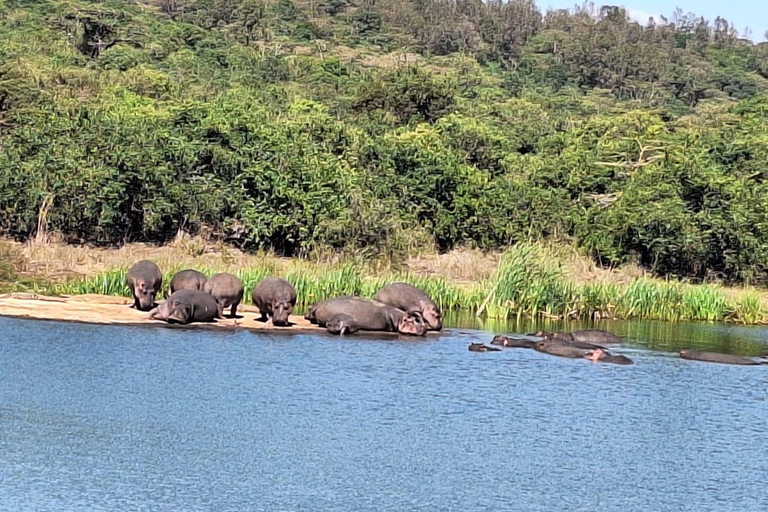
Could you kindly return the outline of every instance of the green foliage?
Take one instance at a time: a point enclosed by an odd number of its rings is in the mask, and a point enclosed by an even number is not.
[[[172,0],[142,4],[122,1],[44,0],[25,2],[2,0],[0,16],[0,232],[22,239],[50,230],[69,240],[113,244],[134,240],[164,242],[181,230],[207,233],[248,249],[268,248],[289,256],[327,250],[397,261],[423,246],[499,249],[518,243],[554,238],[582,247],[603,265],[637,262],[658,275],[759,284],[768,281],[768,138],[767,48],[743,42],[722,18],[711,24],[689,13],[641,27],[618,8],[541,12],[533,1],[395,0],[381,4],[329,0],[309,4],[287,0]],[[646,302],[597,285],[574,291],[540,275],[542,282],[517,283],[485,308],[592,315],[610,305],[632,315]],[[671,306],[677,289],[646,289],[638,283],[632,294],[653,296],[671,309],[640,314],[702,318],[727,314],[714,297],[688,297],[705,302],[687,312]],[[727,313],[746,316],[753,308],[747,303]]]

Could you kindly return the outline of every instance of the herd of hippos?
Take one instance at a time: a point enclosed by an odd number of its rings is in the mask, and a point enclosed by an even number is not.
[[[158,265],[149,260],[140,260],[128,270],[126,281],[134,299],[133,307],[141,311],[149,311],[149,318],[174,323],[210,322],[224,317],[224,310],[229,309],[231,318],[235,319],[237,308],[244,297],[244,285],[240,279],[230,273],[218,273],[209,278],[201,272],[191,269],[182,270],[172,277],[166,300],[157,306],[155,301],[162,286],[162,273]],[[359,331],[383,331],[423,337],[428,330],[442,331],[441,311],[425,292],[407,283],[397,282],[382,287],[372,299],[346,295],[317,302],[309,308],[304,318],[334,334],[349,334]],[[632,360],[622,355],[613,355],[605,345],[621,344],[621,338],[607,331],[594,329],[562,333],[537,332],[526,334],[540,339],[536,341],[499,335],[493,338],[492,345],[510,348],[525,348],[556,356],[568,358],[582,358],[597,362],[625,365],[633,364]],[[283,278],[267,277],[256,284],[251,295],[254,304],[259,310],[262,322],[271,321],[274,326],[288,326],[297,298],[294,286]],[[744,365],[768,364],[768,355],[761,361],[741,356],[694,350],[683,350],[679,352],[680,358],[716,363]],[[502,350],[482,343],[471,343],[468,350],[476,353]]]

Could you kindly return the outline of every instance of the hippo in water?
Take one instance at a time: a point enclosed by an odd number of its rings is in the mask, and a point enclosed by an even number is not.
[[[596,362],[609,363],[623,365],[630,365],[634,364],[632,360],[625,356],[621,355],[613,355],[602,349],[596,349],[584,357],[591,361]]]
[[[560,340],[571,342],[584,343],[588,343],[593,345],[600,344],[617,344],[622,342],[621,338],[607,331],[595,329],[591,330],[584,330],[574,331],[570,333],[539,331],[535,333],[528,333],[529,336],[541,337],[545,339]]]
[[[427,332],[421,314],[417,312],[407,313],[394,307],[373,300],[356,297],[340,297],[322,301],[310,307],[304,317],[310,322],[326,328],[329,321],[338,315],[345,315],[353,320],[346,320],[359,330],[397,332],[404,334],[422,336]]]
[[[506,337],[508,336],[496,335],[491,342],[492,345],[496,345],[509,348],[524,348],[531,349],[535,348],[536,342],[535,341],[512,338]]]
[[[141,260],[133,265],[128,271],[126,277],[127,284],[134,298],[134,302],[133,307],[141,311],[149,311],[154,307],[156,297],[162,286],[162,273],[159,267],[153,262],[149,260]]]
[[[261,280],[252,291],[252,297],[253,303],[259,310],[261,314],[261,321],[266,321],[271,318],[273,325],[278,326],[283,326],[288,325],[289,317],[292,313],[297,299],[296,291],[292,284],[281,278],[272,277]]]
[[[230,317],[236,318],[236,312],[238,306],[242,300],[244,292],[244,287],[242,281],[235,276],[229,273],[218,273],[209,278],[204,285],[203,291],[212,295],[221,306],[222,310],[230,307]]]
[[[193,269],[187,269],[178,272],[172,277],[168,292],[168,296],[179,290],[188,289],[203,291],[207,278],[205,274]]]
[[[149,317],[152,319],[164,320],[170,323],[175,323],[186,324],[194,322],[212,322],[214,319],[223,317],[220,305],[212,295],[198,290],[179,290],[170,295],[164,303],[151,311]]]
[[[573,358],[583,358],[588,354],[588,350],[581,349],[562,343],[555,341],[540,341],[542,342],[537,342],[534,348],[536,351],[562,357]]]
[[[711,352],[694,350],[683,350],[679,352],[680,357],[684,359],[701,361],[715,363],[739,365],[756,365],[765,364],[750,358],[741,356]]]
[[[397,282],[385,286],[378,291],[373,300],[395,307],[408,313],[420,312],[429,330],[436,330],[438,331],[442,329],[441,313],[439,309],[427,294],[415,286],[402,282]]]
[[[485,345],[482,343],[471,343],[468,348],[469,351],[477,352],[481,352],[500,351],[500,349],[494,347],[490,347]]]

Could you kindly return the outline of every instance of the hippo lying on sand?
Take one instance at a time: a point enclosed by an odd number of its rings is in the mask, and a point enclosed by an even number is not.
[[[162,273],[159,267],[153,262],[149,260],[141,260],[133,265],[128,271],[126,277],[127,284],[134,298],[134,303],[133,307],[141,311],[149,311],[154,307],[156,297],[162,285]]]
[[[397,332],[404,334],[422,336],[427,332],[421,314],[416,312],[408,313],[388,305],[368,299],[346,296],[322,301],[312,306],[305,315],[305,319],[322,327],[327,327],[329,322],[334,329],[345,321],[350,328],[356,330]],[[340,315],[344,317],[336,318]]]
[[[383,287],[377,293],[374,297],[374,300],[394,307],[408,313],[420,312],[429,330],[442,330],[441,314],[440,310],[426,293],[414,286],[403,282],[396,282]]]
[[[289,317],[292,313],[297,299],[296,289],[287,281],[281,278],[271,277],[262,280],[256,285],[252,291],[252,297],[253,303],[259,310],[261,314],[260,321],[272,320],[273,325],[278,326],[284,326],[288,325]]]
[[[684,359],[701,361],[715,363],[739,365],[755,365],[766,364],[753,359],[741,356],[694,350],[683,350],[679,352],[680,357]]]
[[[162,304],[150,312],[149,319],[157,319],[166,321],[170,323],[175,323],[186,324],[194,322],[212,322],[214,319],[223,317],[220,304],[215,299],[212,295],[198,290],[180,290],[175,292]]]

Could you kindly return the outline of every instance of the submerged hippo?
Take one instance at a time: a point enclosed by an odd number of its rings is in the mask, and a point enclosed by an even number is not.
[[[756,365],[765,364],[750,358],[741,356],[711,352],[694,350],[683,350],[679,352],[680,357],[684,359],[701,361],[715,363],[739,365]]]
[[[468,348],[469,351],[477,352],[481,352],[500,351],[500,349],[494,347],[490,347],[485,345],[482,343],[471,343]]]
[[[220,305],[222,309],[230,308],[230,317],[235,318],[237,308],[242,300],[244,292],[244,287],[242,281],[235,276],[229,273],[218,273],[209,278],[204,285],[203,292],[211,294]]]
[[[555,341],[540,341],[542,342],[537,342],[534,348],[536,351],[562,357],[573,358],[584,358],[590,351],[571,346],[567,344]]]
[[[602,349],[597,349],[586,355],[585,358],[591,361],[596,362],[609,363],[623,365],[631,365],[635,363],[632,360],[625,356],[621,355],[613,355]]]
[[[261,314],[261,321],[272,320],[273,325],[278,326],[283,326],[288,325],[289,316],[292,314],[297,298],[296,291],[292,284],[281,278],[271,277],[262,280],[256,285],[252,291],[252,299],[254,304],[259,310]]]
[[[408,313],[420,312],[429,329],[438,331],[442,329],[441,313],[439,309],[427,294],[415,286],[402,282],[397,282],[385,286],[378,291],[373,300],[395,307]]]
[[[510,338],[506,336],[500,335],[496,335],[491,342],[492,345],[496,345],[509,348],[522,348],[533,349],[537,342],[529,340]]]
[[[375,301],[358,297],[340,297],[322,301],[312,306],[305,315],[305,319],[322,327],[327,327],[328,322],[339,315],[345,315],[352,319],[352,323],[357,329],[367,331],[377,331],[398,332],[402,334],[421,336],[426,333],[426,328],[421,314],[417,312],[407,313],[394,307]]]
[[[326,323],[326,328],[329,333],[342,335],[347,334],[351,334],[358,331],[359,327],[355,321],[350,315],[344,314],[337,314],[330,318]]]
[[[133,265],[127,272],[126,279],[128,286],[131,291],[134,298],[134,305],[132,306],[141,311],[149,311],[154,307],[156,297],[162,285],[162,273],[159,267],[153,262],[149,260],[141,260]]]
[[[596,329],[589,330],[585,330],[573,331],[570,335],[573,341],[597,344],[618,344],[622,342],[622,339],[614,334],[604,330]]]
[[[155,319],[164,320],[170,323],[175,323],[186,324],[194,322],[212,322],[214,319],[223,317],[220,305],[212,295],[198,290],[179,290],[170,295],[165,302],[150,312],[150,318]]]
[[[185,289],[190,289],[203,291],[207,278],[205,274],[193,269],[187,269],[178,272],[172,277],[168,292],[168,296],[177,291]]]

